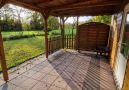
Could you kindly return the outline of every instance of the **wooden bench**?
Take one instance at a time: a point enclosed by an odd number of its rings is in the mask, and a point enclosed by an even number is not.
[[[108,47],[104,46],[97,46],[96,49],[97,55],[99,55],[103,56],[103,55],[107,57],[108,59],[110,54],[110,49]]]

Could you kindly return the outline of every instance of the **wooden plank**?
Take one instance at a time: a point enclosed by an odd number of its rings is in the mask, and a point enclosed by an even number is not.
[[[68,34],[67,37],[67,49],[69,44]]]
[[[49,56],[51,53],[51,36],[49,39],[49,51],[48,49],[49,52]]]
[[[120,5],[120,2],[118,1],[110,1],[106,2],[108,1],[102,1],[104,0],[100,1],[102,0],[98,1],[97,0],[95,1],[89,0],[91,1],[87,1],[79,3],[78,3],[71,5],[68,4],[68,6],[64,5],[66,6],[59,6],[53,9],[52,11],[56,11],[59,10],[57,11],[62,10],[66,10],[75,9],[82,8],[95,7],[106,6],[119,5]],[[102,3],[103,3],[103,4],[102,5]]]
[[[79,17],[77,15],[77,19],[76,28],[76,32],[75,45],[76,48],[79,52],[79,32],[78,27]]]
[[[3,75],[5,81],[7,82],[9,78],[8,77],[8,73],[7,66],[5,58],[4,50],[2,36],[0,31],[0,58],[1,64]]]
[[[60,19],[60,24],[61,30],[62,42],[62,48],[64,48],[64,34],[65,34],[64,30],[64,26],[65,22],[68,18],[69,17],[64,18],[64,16],[61,16]]]
[[[105,46],[106,47],[107,46],[108,38],[108,32],[106,31],[109,31],[109,28],[106,28],[110,26],[108,26],[103,24],[97,23],[87,23],[83,25],[81,25],[77,28],[79,28],[79,35],[80,39],[79,37],[80,40],[79,47],[81,47],[81,50],[83,48],[87,50],[89,49],[90,50],[95,50],[97,46]]]
[[[26,2],[22,0],[8,0],[8,2],[13,4],[16,5],[26,8],[30,9],[31,10],[37,11],[38,12],[42,12],[44,10],[38,7],[39,6],[34,5],[31,3]]]
[[[129,90],[129,57],[128,59],[126,69],[125,75],[124,82],[122,90]]]
[[[48,58],[48,54],[49,56],[48,51],[48,22],[47,22],[49,15],[49,11],[45,11],[41,13],[44,18],[44,24],[45,36],[45,46],[46,58]]]

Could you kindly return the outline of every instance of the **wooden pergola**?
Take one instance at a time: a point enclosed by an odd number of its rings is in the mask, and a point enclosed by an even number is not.
[[[64,37],[64,28],[65,18],[63,17],[74,16],[89,16],[106,15],[111,15],[122,11],[125,5],[128,1],[129,0],[0,0],[0,8],[6,4],[12,4],[16,5],[33,10],[41,13],[44,18],[45,22],[45,34],[46,52],[46,58],[48,58],[48,37],[47,22],[48,18],[50,15],[58,17],[60,17],[61,21],[61,25],[62,43],[62,49],[64,46],[63,47],[64,43],[63,41]],[[3,76],[5,81],[9,80],[8,79],[7,65],[6,64],[4,52],[3,43],[1,33],[0,35],[0,56],[3,72]]]

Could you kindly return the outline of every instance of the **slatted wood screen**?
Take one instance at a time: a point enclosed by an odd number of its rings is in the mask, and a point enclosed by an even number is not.
[[[60,48],[61,50],[62,42],[61,44],[62,40],[61,36],[57,36],[55,37],[50,37],[48,43],[49,43],[48,52],[49,50],[49,55],[59,50]]]
[[[78,44],[78,49],[81,50],[88,50],[92,51],[96,50],[96,47],[101,46],[107,46],[108,41],[109,31],[110,27],[107,25],[102,23],[94,22],[89,22],[91,23],[86,23],[79,26],[78,27],[79,32],[78,33],[78,37],[77,41],[78,39],[78,43],[77,46]]]
[[[65,35],[65,39],[64,42],[65,46],[64,44],[65,48],[70,49],[74,49],[75,47],[74,48],[75,42],[75,36],[71,34],[69,35]]]

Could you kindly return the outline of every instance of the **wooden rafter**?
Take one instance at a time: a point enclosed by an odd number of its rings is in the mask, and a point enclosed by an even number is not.
[[[6,0],[0,0],[0,9],[3,5],[4,7],[4,4],[8,1]]]
[[[111,7],[100,8],[98,7],[92,8],[94,7],[90,8],[77,9],[75,10],[76,9],[68,10],[63,10],[59,12],[51,12],[51,14],[56,15],[58,14],[59,15],[65,15],[68,16],[66,15],[71,16],[79,16],[79,15],[83,16],[88,15],[88,16],[93,15],[93,16],[97,14],[100,15],[102,15],[107,14],[105,15],[113,14],[115,9],[115,6],[114,9],[111,9],[114,7],[109,6]],[[116,10],[115,12],[117,12]],[[117,8],[116,7],[116,9],[117,9]],[[87,10],[86,11],[86,9],[87,9]],[[83,12],[82,13],[82,11],[83,11]],[[93,11],[94,11],[94,12],[93,13]],[[76,12],[77,12],[77,13],[76,14]],[[56,13],[57,14],[55,14],[55,13]]]
[[[125,5],[129,2],[129,0],[123,0],[123,4],[122,2],[121,7],[120,9],[123,10]]]
[[[93,2],[89,1],[91,2],[82,2],[84,3],[80,2],[82,3],[78,3],[70,5],[57,7],[53,8],[52,12],[53,11],[62,10],[67,10],[80,8],[93,7],[107,6],[120,5],[120,2],[116,1],[117,0],[113,1],[115,0],[111,1],[107,1],[109,2],[102,0],[104,1],[101,0],[96,2],[91,1]]]
[[[43,3],[46,3],[54,0],[36,0],[32,2],[35,6],[36,5]]]
[[[50,11],[50,15],[59,16],[70,16],[75,15],[73,16],[80,15],[92,15],[90,16],[95,15],[101,14],[103,13],[99,11],[100,10],[105,12],[103,14],[112,14],[118,12],[120,8],[121,4],[124,1],[120,0],[28,0],[30,1],[22,0],[9,0],[10,2],[11,3],[17,5],[33,10],[40,12],[44,12],[42,11],[46,10]],[[112,7],[112,9],[108,9],[107,7]],[[107,11],[103,11],[105,10],[109,10]],[[98,8],[98,11],[95,11],[97,10]],[[95,9],[92,9],[93,8]]]
[[[41,8],[39,8],[39,7],[32,4],[33,3],[28,3],[23,1],[13,0],[9,0],[8,3],[12,3],[12,4],[20,6],[26,8],[37,11],[38,12],[42,12]]]
[[[77,11],[82,12],[83,11],[83,14],[84,12],[90,12],[90,9],[93,9],[93,8],[100,8],[104,6],[97,6],[97,7],[87,7],[87,6],[84,6],[84,7],[79,7],[75,9],[75,8],[71,8],[67,10],[67,9],[63,9],[63,10],[54,10],[54,11],[51,11],[52,13],[69,13],[73,11],[73,12],[77,12]],[[111,4],[110,7],[109,6],[107,7],[106,5],[105,8],[103,10],[109,10],[109,11],[112,10],[113,11],[113,10],[117,10],[117,8],[115,8],[116,6],[113,5],[113,6]],[[88,9],[88,11],[85,11],[86,9]],[[112,9],[113,6],[114,6],[114,9]],[[97,11],[99,11],[99,9]],[[111,8],[111,9],[110,9]],[[100,9],[101,10],[101,9]],[[83,10],[84,10],[84,11]]]

